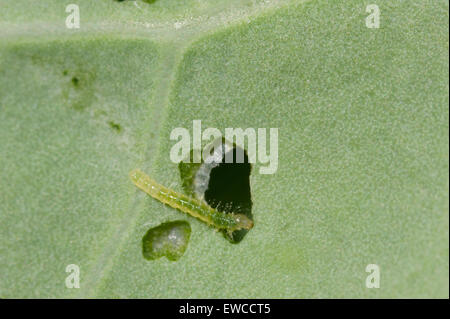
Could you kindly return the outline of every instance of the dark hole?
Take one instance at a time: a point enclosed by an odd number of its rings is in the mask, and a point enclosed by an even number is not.
[[[243,214],[253,220],[253,217],[251,212],[252,206],[250,186],[250,179],[251,165],[248,161],[247,153],[244,151],[244,163],[225,163],[225,155],[220,164],[211,170],[208,188],[205,193],[205,200],[210,206],[224,212],[231,213],[231,212]],[[236,243],[240,242],[249,231],[244,229],[236,231],[229,237],[224,231],[225,236],[232,242]],[[235,159],[238,147],[235,147],[232,151]]]

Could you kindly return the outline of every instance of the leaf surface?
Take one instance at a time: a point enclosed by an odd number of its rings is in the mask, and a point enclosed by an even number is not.
[[[65,29],[65,5],[59,1],[0,1],[0,237],[0,297],[231,298],[351,298],[448,297],[448,1],[377,1],[381,11],[380,29],[366,28],[365,1],[207,1],[159,0],[150,5],[142,2],[78,1],[81,13],[81,29]],[[127,173],[137,167],[149,172],[159,183],[183,192],[177,164],[170,161],[170,131],[179,126],[191,130],[194,119],[201,119],[203,128],[279,128],[279,168],[273,176],[258,173],[263,164],[255,163],[250,177],[255,225],[242,242],[232,245],[211,228],[156,201],[134,188]],[[174,263],[164,258],[152,261],[143,259],[141,241],[148,229],[166,221],[186,219],[192,226],[191,241],[183,257]],[[64,283],[68,264],[80,265],[81,289],[67,289]],[[381,271],[381,289],[366,289],[367,264],[379,264]]]

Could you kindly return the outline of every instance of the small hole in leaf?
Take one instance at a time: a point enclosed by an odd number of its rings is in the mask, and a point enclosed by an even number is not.
[[[179,220],[180,221],[175,221],[163,223],[153,228],[149,229],[142,239],[143,257],[148,260],[154,260],[164,256],[171,261],[175,261],[182,257],[186,250],[189,242],[191,231],[191,227],[188,222]]]

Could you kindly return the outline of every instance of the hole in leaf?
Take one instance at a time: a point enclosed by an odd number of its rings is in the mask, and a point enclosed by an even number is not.
[[[185,221],[173,221],[160,224],[159,226],[149,229],[142,239],[143,257],[148,260],[154,260],[164,256],[171,261],[175,261],[182,257],[186,250],[189,242],[191,232],[191,228],[189,223]]]
[[[243,214],[253,221],[250,182],[251,165],[248,160],[248,156],[245,150],[229,142],[223,138],[212,142],[215,145],[220,145],[219,152],[215,151],[209,155],[215,157],[219,156],[219,160],[215,163],[208,163],[208,160],[202,159],[202,163],[192,163],[193,155],[193,150],[190,154],[190,163],[184,162],[180,162],[179,167],[182,184],[184,190],[188,194],[204,201],[212,207],[220,211],[227,213]],[[249,231],[245,229],[242,229],[229,234],[225,231],[221,231],[227,239],[233,243],[237,243],[241,241]],[[234,160],[238,152],[243,152],[244,156],[244,162],[235,164],[236,160],[231,163],[225,163],[225,159],[229,152],[233,153]]]
[[[208,187],[205,193],[205,201],[212,207],[222,212],[243,214],[253,220],[251,210],[252,206],[250,186],[250,179],[251,165],[248,161],[248,157],[246,152],[244,152],[244,163],[225,163],[225,156],[223,157],[222,162],[211,170]],[[234,231],[230,237],[227,233],[223,233],[231,242],[239,243],[249,231],[245,229]],[[236,146],[229,152],[233,152],[234,158],[236,158],[236,154],[239,147]]]

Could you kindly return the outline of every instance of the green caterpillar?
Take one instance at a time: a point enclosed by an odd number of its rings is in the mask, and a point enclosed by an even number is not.
[[[130,177],[136,186],[154,198],[172,207],[199,219],[211,226],[215,227],[220,230],[225,230],[229,233],[242,229],[250,230],[253,226],[253,221],[246,216],[242,214],[225,213],[214,209],[205,203],[201,201],[176,192],[159,184],[143,172],[138,169],[136,169],[130,172]]]

